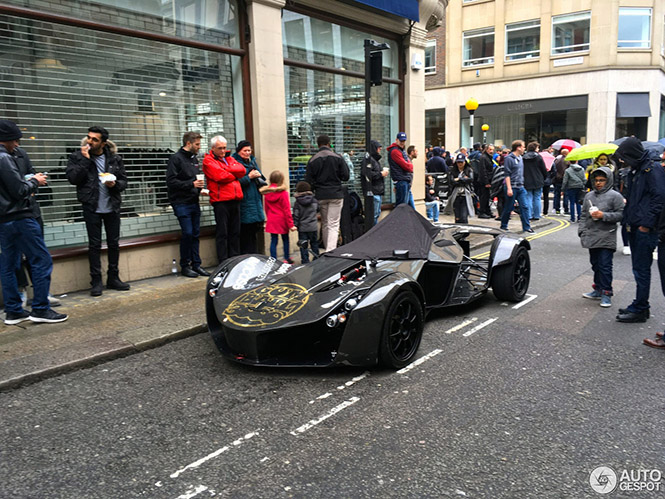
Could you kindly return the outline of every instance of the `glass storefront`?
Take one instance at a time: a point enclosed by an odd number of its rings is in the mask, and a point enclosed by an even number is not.
[[[431,110],[426,110],[425,115],[425,136],[427,145],[438,146],[445,146],[445,109],[435,109]]]
[[[49,188],[39,190],[45,226],[45,239],[50,248],[85,244],[87,239],[75,188],[66,179],[64,173],[69,153],[80,147],[80,141],[91,125],[104,126],[123,157],[129,180],[123,199],[122,216],[127,217],[122,226],[121,238],[135,237],[178,230],[179,226],[168,204],[164,174],[168,157],[180,147],[182,134],[189,130],[199,131],[204,137],[204,145],[212,135],[222,134],[233,144],[244,135],[242,81],[240,77],[240,57],[183,46],[31,19],[1,16],[0,44],[2,48],[0,90],[0,116],[17,121],[24,134],[22,142],[37,170],[49,172]],[[205,10],[197,10],[190,24],[178,23],[179,29],[171,33],[200,38],[213,35],[220,44],[237,45],[236,29],[228,27],[237,21],[227,15],[236,11],[235,2],[219,2],[211,21],[206,21]],[[133,21],[126,24],[134,27],[155,17],[148,12],[188,12],[184,2],[132,2],[120,0],[105,2],[103,10]],[[102,21],[94,4],[79,2],[48,3],[55,12],[76,7],[77,16]],[[202,225],[212,225],[213,216],[205,200]],[[16,3],[29,8],[28,0]],[[192,1],[190,6],[207,4]],[[224,4],[228,14],[220,13]]]
[[[383,52],[383,78],[395,78],[397,73],[397,42],[290,11],[283,11],[283,46],[285,61],[285,85],[287,108],[287,124],[290,186],[293,191],[297,181],[303,179],[307,160],[317,151],[316,138],[323,133],[330,136],[333,149],[340,154],[347,153],[354,166],[354,175],[348,186],[361,193],[359,171],[365,149],[365,122],[364,77],[357,74],[364,74],[364,39],[369,38],[390,44],[390,49]],[[371,96],[372,110],[372,137],[387,147],[398,131],[398,85],[384,81],[383,85],[372,88]],[[310,69],[289,64],[289,59],[317,66]],[[386,182],[386,200],[390,199],[391,190]],[[352,75],[339,74],[339,70],[357,73]]]

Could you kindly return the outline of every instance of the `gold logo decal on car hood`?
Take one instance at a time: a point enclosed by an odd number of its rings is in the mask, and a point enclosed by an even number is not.
[[[226,309],[223,314],[223,321],[228,321],[237,326],[244,327],[256,327],[273,325],[293,315],[305,305],[311,296],[303,286],[291,283],[279,283],[253,289],[236,298]]]

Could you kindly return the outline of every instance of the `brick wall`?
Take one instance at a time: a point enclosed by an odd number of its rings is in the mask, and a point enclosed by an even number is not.
[[[428,40],[436,39],[436,47],[435,51],[436,55],[436,74],[425,75],[425,85],[426,89],[445,85],[445,38],[446,18],[444,14],[444,17],[442,25],[433,31],[428,32],[427,37]]]

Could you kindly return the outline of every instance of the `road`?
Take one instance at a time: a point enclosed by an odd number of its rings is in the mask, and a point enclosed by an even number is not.
[[[656,272],[652,288],[652,317],[646,324],[618,324],[613,320],[619,306],[628,305],[634,291],[628,256],[615,255],[615,295],[612,309],[603,309],[580,295],[590,289],[591,275],[587,252],[580,247],[575,224],[536,235],[531,253],[533,271],[528,300],[517,305],[499,302],[490,294],[472,306],[437,313],[428,319],[417,365],[397,372],[373,369],[260,369],[236,365],[222,359],[206,333],[135,355],[0,394],[2,445],[0,449],[0,497],[78,498],[329,497],[597,497],[589,484],[590,472],[602,464],[620,470],[665,470],[663,426],[664,413],[662,378],[665,354],[640,344],[662,327],[665,305]],[[662,491],[614,491],[613,497],[662,497]]]

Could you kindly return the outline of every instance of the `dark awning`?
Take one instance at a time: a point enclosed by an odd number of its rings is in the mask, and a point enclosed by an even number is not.
[[[638,117],[650,117],[649,94],[647,93],[618,93],[617,95],[616,118]]]
[[[415,21],[419,21],[419,9],[418,0],[355,0],[356,2],[364,4],[384,11],[402,17]]]

